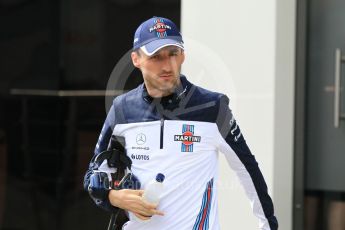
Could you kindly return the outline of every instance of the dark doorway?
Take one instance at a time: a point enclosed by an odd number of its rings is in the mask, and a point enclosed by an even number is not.
[[[83,177],[91,157],[106,115],[105,97],[98,93],[87,94],[88,91],[105,90],[110,75],[117,62],[131,49],[135,29],[143,21],[153,16],[167,17],[180,25],[180,0],[159,1],[153,0],[106,0],[102,1],[78,0],[18,0],[0,1],[0,177],[0,230],[85,229],[106,229],[110,215],[96,207],[82,187]],[[123,88],[113,90],[128,90],[135,87],[143,81],[138,71],[133,71]]]

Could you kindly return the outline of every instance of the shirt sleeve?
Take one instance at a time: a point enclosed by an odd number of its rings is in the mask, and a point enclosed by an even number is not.
[[[115,124],[115,116],[114,107],[112,106],[109,111],[106,119],[103,126],[100,134],[94,151],[94,155],[89,164],[89,167],[86,172],[84,178],[84,190],[88,191],[88,187],[90,182],[90,176],[92,175],[93,171],[93,159],[99,154],[107,149],[110,140]],[[103,198],[105,199],[99,200],[101,199],[96,199],[91,196],[91,198],[95,201],[96,205],[108,211],[111,211],[117,209],[111,205],[109,200],[108,197]]]
[[[266,183],[255,158],[248,147],[239,127],[228,105],[230,100],[224,95],[219,102],[219,114],[217,120],[217,124],[219,131],[218,149],[224,154],[230,167],[234,170],[242,185],[248,198],[249,198],[254,215],[259,219],[259,229],[268,230],[274,230],[278,229],[278,222],[274,214],[274,209],[272,200],[268,193],[268,191]]]

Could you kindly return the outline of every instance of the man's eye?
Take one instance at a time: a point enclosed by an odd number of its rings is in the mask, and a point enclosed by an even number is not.
[[[180,53],[178,51],[174,51],[169,54],[172,56],[176,56]]]

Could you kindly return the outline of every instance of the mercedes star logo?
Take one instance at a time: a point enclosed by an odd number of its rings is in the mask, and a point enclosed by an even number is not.
[[[145,134],[141,133],[137,135],[136,138],[136,142],[138,145],[142,145],[146,142],[146,138]]]

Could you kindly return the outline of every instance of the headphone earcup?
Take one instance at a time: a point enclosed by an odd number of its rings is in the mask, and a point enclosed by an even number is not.
[[[88,188],[89,193],[93,198],[98,199],[105,200],[103,199],[107,198],[110,187],[109,179],[107,173],[103,172],[94,172],[90,177],[90,182]]]

